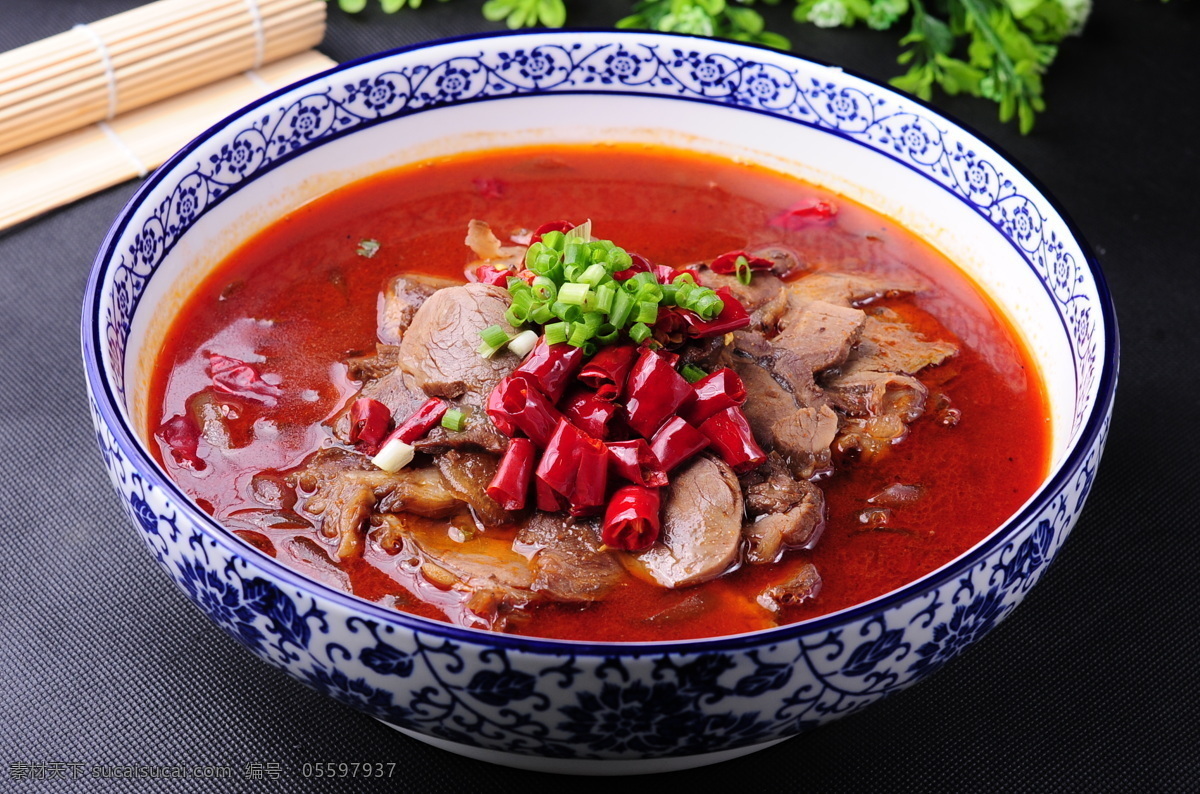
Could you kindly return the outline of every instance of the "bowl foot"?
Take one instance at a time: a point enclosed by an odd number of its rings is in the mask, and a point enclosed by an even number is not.
[[[443,750],[476,760],[530,771],[572,775],[605,776],[653,774],[696,768],[734,759],[778,744],[782,739],[735,749],[687,756],[629,760],[563,759],[504,752],[479,748],[418,733],[381,720],[385,724],[412,738]]]

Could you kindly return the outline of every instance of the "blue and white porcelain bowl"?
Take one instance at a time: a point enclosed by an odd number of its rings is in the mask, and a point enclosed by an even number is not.
[[[92,270],[83,313],[83,346],[97,439],[113,483],[151,553],[196,605],[253,653],[321,691],[439,747],[490,761],[542,770],[595,774],[661,771],[703,765],[754,751],[861,708],[930,674],[1009,615],[1043,573],[1075,523],[1094,478],[1111,413],[1117,370],[1117,338],[1111,302],[1097,265],[1052,201],[1001,153],[921,103],[843,71],[778,52],[708,39],[612,31],[527,33],[439,42],[355,61],[258,101],[209,130],[156,171],[116,220]],[[146,377],[170,317],[205,274],[250,235],[304,201],[382,169],[452,153],[539,142],[600,141],[660,143],[754,161],[833,189],[893,218],[933,243],[982,287],[1018,327],[1046,379],[1052,415],[1054,468],[1039,491],[1003,526],[953,563],[899,590],[837,614],[757,633],[684,643],[595,644],[531,639],[450,626],[386,609],[308,579],[237,539],[190,502],[146,453]]]

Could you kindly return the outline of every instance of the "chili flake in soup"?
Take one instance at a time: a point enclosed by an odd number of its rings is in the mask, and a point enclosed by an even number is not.
[[[246,243],[196,290],[167,333],[151,388],[151,428],[159,461],[195,502],[245,541],[315,579],[382,604],[435,619],[544,637],[597,641],[669,640],[741,633],[806,619],[878,597],[940,567],[984,538],[1033,494],[1049,467],[1049,428],[1043,387],[1016,335],[989,301],[942,256],[895,224],[841,197],[758,167],[655,147],[595,146],[503,150],[424,162],[351,185],[293,211]],[[533,277],[528,237],[540,223],[592,219],[592,235],[614,241],[659,288],[694,280],[749,313],[732,332],[698,333],[704,323],[664,297],[640,347],[629,340],[632,316],[591,372],[602,372],[630,346],[628,367],[654,367],[680,397],[649,419],[637,415],[634,379],[622,373],[607,389],[574,368],[563,393],[548,397],[512,372],[523,358],[503,348],[487,359],[477,353],[481,331]],[[650,479],[680,449],[666,487],[644,481],[654,525],[648,550],[600,525],[605,505],[572,497],[600,475],[600,501],[627,500],[628,479]],[[503,419],[536,397],[600,455],[599,475],[550,472],[553,440]],[[410,437],[418,453],[395,475],[370,463],[385,436],[431,398],[440,418]],[[519,482],[515,513],[489,498],[502,457]],[[760,452],[732,458],[726,442],[738,426]],[[716,402],[699,414],[699,376]],[[620,289],[628,272],[605,275]],[[499,285],[452,286],[481,278]]]

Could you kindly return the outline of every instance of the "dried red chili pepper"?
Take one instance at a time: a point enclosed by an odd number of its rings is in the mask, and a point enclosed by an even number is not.
[[[209,354],[209,374],[215,388],[219,391],[260,402],[269,407],[274,406],[283,392],[281,388],[263,379],[256,367],[243,361],[219,354]]]
[[[829,223],[836,215],[838,210],[836,205],[827,200],[814,198],[807,198],[793,205],[770,220],[770,225],[779,228],[796,231],[813,225]]]
[[[429,398],[415,413],[402,423],[385,439],[384,443],[397,438],[405,443],[410,444],[414,441],[425,437],[433,427],[439,423],[449,407],[448,403],[437,398]]]
[[[493,391],[493,395],[499,392],[498,400],[489,399],[486,409],[494,424],[500,429],[502,423],[523,433],[542,449],[548,444],[557,424],[562,418],[561,414],[544,394],[523,374],[514,374],[501,379]]]
[[[557,403],[583,364],[585,353],[583,348],[564,343],[548,345],[542,335],[533,349],[514,373],[524,375],[553,403]]]
[[[617,404],[600,399],[596,393],[582,389],[577,389],[565,397],[562,406],[562,412],[569,421],[584,432],[598,439],[606,439],[609,433],[608,425],[617,411]]]
[[[506,510],[521,510],[525,508],[533,473],[536,450],[532,441],[525,438],[515,438],[510,440],[508,447],[500,463],[495,476],[486,489],[487,495],[497,502]]]
[[[744,307],[732,294],[728,287],[722,287],[714,291],[723,303],[723,309],[717,317],[709,321],[700,320],[698,316],[691,312],[683,312],[682,315],[691,327],[690,333],[692,337],[703,338],[716,336],[746,327],[750,322],[750,316]]]
[[[747,395],[743,380],[731,369],[727,367],[715,371],[692,384],[694,394],[681,407],[679,414],[692,425],[698,425],[718,411],[733,406],[739,407],[745,403]]]
[[[715,273],[729,275],[737,273],[737,261],[739,257],[744,257],[751,270],[769,270],[774,264],[771,260],[760,257],[752,256],[743,250],[738,250],[721,254],[708,267]]]
[[[502,380],[493,388],[485,402],[485,411],[498,431],[510,438],[514,437],[517,433],[517,429],[508,418],[503,406],[504,389],[501,388]]]
[[[608,459],[607,449],[602,442],[584,433],[563,418],[558,424],[550,441],[547,445],[536,470],[536,476],[547,485],[567,499],[570,513],[577,516],[595,513],[605,502]]]
[[[609,459],[609,472],[635,484],[653,487],[660,487],[669,484],[666,471],[652,450],[650,445],[645,439],[632,439],[634,440],[606,442]],[[701,435],[706,446],[708,440]]]
[[[663,471],[668,473],[680,464],[690,459],[709,445],[710,441],[706,436],[678,415],[667,420],[650,441],[650,449]]]
[[[579,381],[595,390],[597,397],[602,400],[615,400],[623,393],[627,377],[638,351],[635,345],[612,345],[600,349],[581,369],[578,376]]]
[[[490,265],[481,265],[476,267],[474,273],[476,281],[480,283],[507,288],[507,278],[514,275],[513,271],[506,269],[497,270],[496,268]]]
[[[542,241],[543,236],[547,233],[553,231],[563,232],[564,233],[575,228],[575,224],[564,220],[547,222],[541,225],[534,231],[530,241],[530,245]]]
[[[565,512],[569,507],[569,502],[540,478],[535,475],[534,480],[536,509],[552,513]]]
[[[649,488],[637,485],[628,485],[616,490],[605,512],[601,533],[602,541],[606,546],[627,551],[636,551],[648,548],[656,541],[660,532],[659,510],[661,497],[657,488]]]
[[[699,430],[709,439],[724,461],[740,474],[757,467],[766,460],[766,455],[757,443],[746,419],[740,408],[730,407],[716,413],[700,425]]]
[[[200,433],[198,426],[187,415],[175,415],[161,425],[155,431],[155,435],[168,447],[177,465],[197,471],[203,471],[207,465],[198,455],[198,444]]]
[[[392,414],[387,406],[380,402],[369,398],[359,398],[351,405],[349,439],[352,444],[361,443],[368,451],[377,450],[383,439],[387,436]]]
[[[675,371],[671,358],[644,347],[628,376],[625,392],[627,421],[632,429],[645,438],[650,438],[659,427],[692,393],[691,385]]]

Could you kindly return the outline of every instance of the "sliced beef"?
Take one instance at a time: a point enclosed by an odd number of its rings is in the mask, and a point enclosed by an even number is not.
[[[633,571],[665,587],[674,589],[704,582],[722,575],[737,564],[740,550],[743,503],[740,485],[731,468],[721,460],[707,456],[700,456],[673,475],[671,488],[663,509],[660,539],[651,547],[623,558]]]
[[[458,498],[469,505],[476,520],[483,529],[511,524],[515,517],[487,495],[486,488],[495,477],[500,460],[491,453],[453,450],[449,450],[435,456],[434,460],[448,490]]]
[[[883,297],[900,295],[920,291],[920,285],[913,282],[862,273],[845,273],[814,272],[787,284],[787,289],[790,298],[799,303],[817,300],[848,307],[868,302]]]
[[[516,356],[506,350],[488,359],[479,355],[480,331],[492,325],[498,325],[513,334],[504,317],[510,301],[508,293],[499,287],[474,283],[439,290],[427,299],[415,316],[400,346],[397,368],[406,374],[413,385],[430,396],[454,399],[470,395],[481,406],[495,384],[519,364]]]
[[[836,444],[842,451],[856,451],[867,457],[873,457],[906,436],[908,425],[924,413],[928,390],[914,375],[925,367],[939,364],[958,351],[954,345],[946,342],[925,340],[900,320],[895,313],[883,308],[875,308],[867,315],[860,341],[850,357],[839,370],[828,374],[821,382],[829,397],[847,416]]]
[[[700,283],[715,290],[726,286],[749,312],[753,312],[778,294],[783,289],[783,280],[768,271],[755,271],[749,285],[742,284],[734,274],[718,274],[703,266],[700,270]]]
[[[507,292],[499,288],[482,284],[467,284],[443,288],[429,296],[416,312],[400,344],[386,353],[396,364],[391,370],[365,383],[359,395],[377,400],[388,406],[397,422],[407,419],[431,397],[445,398],[467,414],[466,428],[458,433],[437,426],[414,446],[425,452],[439,452],[448,449],[479,448],[500,454],[507,448],[507,440],[487,419],[484,407],[488,395],[497,382],[520,364],[518,357],[506,350],[487,360],[478,354],[479,331],[496,323],[511,331],[504,318],[509,299]],[[348,407],[333,422],[334,433],[344,441],[348,440]]]
[[[386,514],[380,516],[372,537],[381,549],[392,556],[390,566],[382,560],[372,560],[384,568],[393,567],[395,575],[406,577],[426,601],[442,608],[451,619],[464,625],[476,625],[499,630],[527,606],[539,598],[532,590],[537,574],[527,559],[514,552],[507,542],[480,534],[465,542],[454,542],[444,533],[425,532],[410,527],[404,516]]]
[[[812,376],[801,363],[789,360],[790,367],[780,367],[786,377],[777,379],[771,370],[777,362],[762,363],[745,357],[735,356],[731,364],[743,381],[751,397],[742,408],[757,441],[768,450],[776,452],[796,476],[806,478],[829,466],[831,456],[830,447],[838,434],[839,418],[812,380]]]
[[[446,518],[461,507],[460,502],[446,487],[439,472],[428,468],[406,468],[394,473],[385,472],[372,465],[367,457],[332,447],[315,453],[306,464],[289,478],[304,499],[302,510],[318,519],[322,536],[337,541],[336,558],[345,559],[360,556],[367,522],[373,512],[408,512],[432,518]]]
[[[747,512],[753,518],[743,526],[743,534],[747,542],[745,561],[754,564],[774,563],[786,549],[812,548],[818,540],[825,524],[825,505],[823,493],[817,486],[807,480],[795,478],[776,453],[772,453],[766,464],[742,479],[746,497]]]
[[[794,606],[818,595],[822,586],[822,579],[816,567],[810,563],[804,563],[795,574],[782,583],[769,587],[759,594],[756,599],[759,605],[772,612],[777,612],[783,607]]]
[[[537,511],[519,532],[512,548],[532,561],[537,572],[532,589],[555,601],[568,602],[587,602],[601,599],[620,583],[624,575],[624,569],[612,553],[600,550],[602,544],[598,524],[593,521],[570,521],[561,515]]]
[[[384,344],[377,344],[374,353],[365,353],[347,358],[347,373],[351,379],[362,382],[367,382],[378,379],[391,372],[397,366],[398,360],[399,346]]]
[[[383,344],[392,346],[399,345],[420,306],[436,291],[445,287],[454,286],[456,282],[440,277],[417,274],[407,274],[394,277],[377,299],[377,336]]]
[[[788,311],[778,322],[779,333],[770,342],[775,348],[789,351],[805,361],[811,373],[837,366],[845,362],[855,344],[859,341],[865,322],[866,317],[863,311],[814,299]]]

